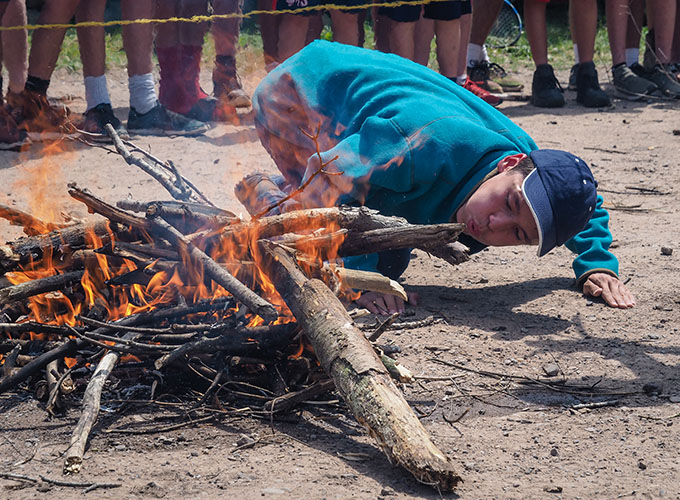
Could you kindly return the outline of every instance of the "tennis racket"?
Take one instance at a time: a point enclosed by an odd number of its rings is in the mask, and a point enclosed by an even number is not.
[[[505,0],[495,23],[489,35],[486,40],[486,45],[493,48],[504,48],[514,45],[519,39],[523,31],[523,25],[521,17],[515,7],[509,0]]]

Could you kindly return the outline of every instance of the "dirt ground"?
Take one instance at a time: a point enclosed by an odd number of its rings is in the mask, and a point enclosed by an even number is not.
[[[401,346],[400,361],[417,375],[453,378],[404,386],[404,393],[439,447],[451,457],[464,481],[452,498],[476,499],[577,498],[680,498],[678,449],[680,444],[680,265],[680,192],[679,103],[615,101],[615,107],[603,111],[583,109],[570,91],[566,108],[555,110],[540,110],[525,102],[506,102],[499,108],[529,132],[541,147],[569,149],[590,162],[611,213],[615,252],[621,261],[621,277],[635,293],[639,305],[631,310],[612,310],[598,300],[588,300],[573,287],[570,252],[561,247],[539,261],[530,247],[486,250],[455,269],[420,252],[402,279],[405,288],[421,294],[421,304],[405,320],[436,316],[438,323],[417,329],[384,333],[383,340]],[[306,406],[287,420],[265,423],[245,418],[137,437],[105,432],[126,422],[159,417],[159,412],[144,409],[120,414],[105,404],[87,451],[82,474],[69,480],[123,483],[120,488],[90,492],[88,498],[179,498],[436,499],[441,495],[389,463],[342,405]],[[107,201],[168,199],[153,179],[101,149],[69,143],[65,151],[47,156],[39,144],[22,154],[0,153],[0,202],[43,216],[37,203],[48,200],[74,216],[87,216],[84,208],[68,198],[65,185],[73,181]],[[233,195],[233,186],[246,172],[275,169],[259,142],[250,115],[244,114],[237,125],[218,125],[202,138],[138,138],[136,142],[158,156],[170,159],[215,203],[238,213],[243,212]],[[0,394],[0,467],[2,472],[61,479],[62,456],[80,412],[74,406],[61,418],[48,419],[43,406],[28,393]],[[473,370],[497,372],[508,376],[539,377],[553,366],[569,385],[596,386],[597,396],[578,395],[486,376],[452,367],[450,363]],[[10,500],[33,498],[83,498],[82,488],[38,486],[0,478],[0,497]],[[128,116],[125,72],[113,71],[108,79],[118,116]],[[54,97],[84,94],[78,75],[60,75],[49,90]],[[18,238],[19,231],[0,220],[0,240]],[[263,74],[255,72],[244,80],[251,92]],[[253,447],[236,449],[245,435],[258,441]],[[76,98],[68,105],[82,112],[84,100]],[[675,250],[671,255],[662,254],[663,247]],[[600,401],[603,406],[577,407]]]

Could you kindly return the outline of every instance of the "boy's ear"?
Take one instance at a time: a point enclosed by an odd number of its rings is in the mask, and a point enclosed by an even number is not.
[[[497,167],[498,172],[501,173],[507,170],[509,170],[517,166],[523,159],[527,157],[527,155],[523,153],[518,153],[516,154],[507,156],[499,160]]]

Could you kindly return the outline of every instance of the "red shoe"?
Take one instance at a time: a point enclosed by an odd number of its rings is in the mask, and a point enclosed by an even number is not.
[[[479,86],[478,83],[473,81],[468,77],[462,87],[471,92],[483,100],[487,103],[493,106],[497,106],[503,102],[502,98],[499,97],[490,93]]]

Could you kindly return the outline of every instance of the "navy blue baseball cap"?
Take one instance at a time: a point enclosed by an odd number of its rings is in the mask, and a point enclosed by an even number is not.
[[[561,245],[584,229],[595,210],[597,198],[597,184],[586,162],[573,154],[561,150],[540,149],[529,153],[536,168],[523,180],[522,191],[536,222],[539,236],[538,253],[539,258],[546,254],[555,247]]]

